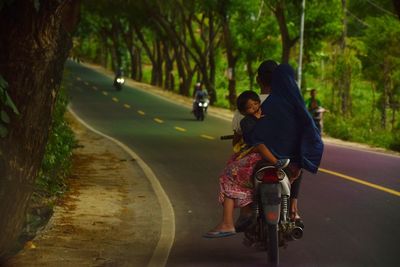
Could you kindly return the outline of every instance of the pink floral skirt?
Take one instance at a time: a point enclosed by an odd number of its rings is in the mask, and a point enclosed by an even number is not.
[[[219,201],[222,205],[226,196],[229,198],[234,199],[235,207],[244,207],[252,202],[252,184],[251,177],[253,173],[253,169],[257,162],[261,160],[262,158],[260,154],[255,152],[252,152],[243,157],[240,157],[240,153],[236,153],[228,160],[227,164],[219,178],[220,186]]]

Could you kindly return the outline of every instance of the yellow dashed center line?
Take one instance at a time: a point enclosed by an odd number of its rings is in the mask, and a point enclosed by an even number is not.
[[[99,89],[95,86],[92,86],[92,90],[93,89],[97,91]]]
[[[176,126],[173,128],[178,131],[184,132],[188,131],[186,129]]]
[[[76,76],[76,80],[81,81],[81,78],[78,76],[77,78]]]
[[[106,96],[108,96],[108,93],[104,91],[102,91],[102,94]]]
[[[154,118],[154,121],[158,123],[163,123],[164,121],[158,118]]]
[[[132,107],[128,104],[124,104],[124,107],[128,109],[130,109]]]
[[[115,97],[114,97],[111,99],[115,102],[119,102],[119,99]]]
[[[137,113],[141,115],[145,115],[145,112],[141,110],[138,110]]]
[[[89,83],[85,81],[84,84],[88,86],[89,86]]]
[[[389,188],[384,187],[379,185],[364,181],[360,179],[349,176],[336,172],[328,170],[321,168],[319,168],[320,171],[325,173],[340,177],[341,178],[355,182],[372,188],[377,189],[384,192],[400,197],[400,192]]]
[[[211,136],[203,134],[199,136],[203,137],[202,138],[210,140],[214,140],[215,138]]]

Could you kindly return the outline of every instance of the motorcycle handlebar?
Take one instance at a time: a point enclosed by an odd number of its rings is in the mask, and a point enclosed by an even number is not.
[[[233,139],[234,135],[223,135],[225,136],[221,136],[220,139],[221,140],[228,140]]]

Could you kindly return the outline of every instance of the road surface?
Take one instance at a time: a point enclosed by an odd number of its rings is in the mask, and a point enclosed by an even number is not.
[[[195,121],[188,107],[180,105],[126,85],[119,93],[112,88],[112,78],[79,64],[68,62],[66,66],[67,72],[64,82],[71,100],[71,108],[92,127],[120,141],[137,153],[152,169],[167,194],[174,209],[176,231],[172,248],[167,261],[168,266],[265,266],[266,252],[242,246],[242,234],[227,238],[212,240],[201,238],[203,233],[215,226],[221,215],[221,208],[217,202],[218,184],[218,176],[231,152],[230,141],[219,141],[219,136],[231,133],[230,122],[210,115],[202,122]],[[305,223],[305,232],[302,240],[290,243],[287,249],[281,249],[281,266],[400,266],[399,246],[400,232],[400,157],[342,146],[326,144],[320,172],[316,175],[305,173],[299,203],[301,215]]]

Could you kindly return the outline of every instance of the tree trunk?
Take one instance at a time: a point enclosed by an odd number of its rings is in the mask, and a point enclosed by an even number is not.
[[[167,41],[166,39],[163,46],[164,50],[163,52],[164,60],[164,71],[165,75],[164,84],[164,88],[168,90],[172,90],[174,89],[173,84],[174,80],[173,71],[173,61],[171,58],[169,48],[169,44],[168,46]]]
[[[136,44],[133,44],[132,50],[131,61],[131,78],[137,81],[141,81],[142,79],[142,68],[141,55],[141,51],[140,47]]]
[[[142,61],[141,54],[141,49],[137,48],[137,52],[135,57],[136,65],[138,69],[137,77],[137,81],[142,81],[143,77]]]
[[[129,25],[127,31],[123,33],[125,44],[127,48],[129,56],[130,70],[130,75],[129,75],[132,79],[136,79],[137,73],[137,66],[134,64],[136,63],[135,59],[136,47],[135,47],[133,39],[134,39],[134,31],[131,25]],[[125,27],[120,27],[123,28]]]
[[[108,51],[109,51],[107,42],[107,38],[106,34],[102,31],[101,33],[101,37],[102,43],[100,51],[101,54],[99,55],[100,59],[100,62],[103,67],[106,68],[108,67]]]
[[[175,46],[174,47],[174,48],[176,56],[176,63],[178,72],[179,80],[179,94],[187,96],[189,95],[189,88],[187,85],[187,76],[185,70],[182,48]]]
[[[393,5],[399,19],[400,19],[400,1],[396,0],[392,0]]]
[[[133,46],[129,49],[130,59],[130,77],[135,80],[137,80],[137,73],[136,58],[136,48],[132,45]]]
[[[290,55],[290,50],[292,46],[293,46],[295,42],[291,40],[286,22],[286,18],[285,17],[283,4],[282,2],[278,2],[274,10],[273,11],[277,19],[281,35],[282,49],[282,60],[281,58],[282,63],[289,63]]]
[[[254,85],[254,81],[255,73],[252,66],[252,60],[250,59],[249,58],[246,62],[246,67],[249,80],[249,89],[252,90],[253,90]]]
[[[216,34],[214,28],[214,17],[212,12],[210,10],[209,15],[209,39],[208,37],[209,45],[208,51],[209,69],[209,88],[207,88],[210,98],[210,103],[212,104],[217,101],[217,96],[215,87],[216,73],[215,52],[215,38]]]
[[[162,87],[162,60],[161,43],[159,40],[155,40],[153,44],[153,54],[155,59],[154,62],[152,60],[152,67],[151,84],[157,86]]]
[[[235,74],[236,58],[234,55],[233,48],[233,44],[231,39],[231,35],[227,17],[226,16],[223,20],[223,25],[222,25],[225,43],[227,57],[228,65],[227,75],[228,77],[228,88],[229,94],[228,98],[230,107],[230,109],[234,109],[236,106],[236,80]]]
[[[384,79],[383,90],[381,98],[381,125],[383,129],[386,129],[387,125],[387,110],[389,105],[388,104],[388,94],[390,90],[390,66],[388,60],[385,58],[383,61],[383,77]]]
[[[110,33],[112,42],[113,43],[112,48],[113,68],[114,71],[118,70],[117,69],[122,67],[122,57],[120,45],[121,45],[119,41],[120,27],[119,27],[117,22],[113,22],[112,24],[112,28]]]
[[[26,208],[34,187],[35,180],[42,161],[52,118],[51,117],[63,74],[64,64],[71,46],[71,35],[77,24],[79,13],[79,1],[66,0],[62,1],[40,1],[39,10],[35,9],[33,1],[15,0],[8,5],[4,5],[0,13],[0,73],[8,83],[8,92],[19,110],[20,116],[11,116],[11,121],[8,128],[9,134],[4,138],[0,139],[0,149],[1,153],[0,161],[0,261],[4,260],[14,246],[24,224]]]
[[[146,41],[144,36],[140,29],[134,25],[131,25],[134,27],[136,35],[141,43],[151,62],[153,67],[156,65],[156,60],[155,56],[152,52],[149,46]],[[138,80],[141,81],[141,79]],[[151,83],[151,84],[155,85],[152,83]]]
[[[157,40],[157,66],[156,64],[157,72],[157,86],[162,87],[163,85],[163,69],[162,67],[164,58],[162,48],[162,42],[159,40]]]
[[[342,0],[343,18],[343,29],[341,39],[340,49],[341,53],[342,63],[343,64],[341,68],[344,69],[340,74],[339,81],[339,88],[341,104],[341,113],[345,116],[349,116],[349,110],[351,109],[350,104],[351,78],[352,72],[351,63],[347,59],[346,53],[347,49],[346,47],[347,29],[347,12],[346,14],[347,6],[347,0]]]

